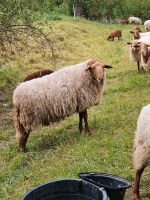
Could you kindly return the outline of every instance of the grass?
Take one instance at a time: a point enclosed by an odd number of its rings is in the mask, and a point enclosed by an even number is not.
[[[47,181],[67,177],[77,177],[78,172],[90,171],[94,171],[110,173],[118,175],[132,181],[134,177],[134,171],[132,163],[133,140],[136,127],[137,118],[142,107],[149,103],[150,96],[149,92],[150,82],[149,74],[139,75],[136,64],[128,60],[128,46],[125,44],[132,39],[129,30],[132,29],[132,25],[107,24],[102,24],[81,19],[75,19],[63,17],[63,20],[54,23],[55,30],[57,34],[56,43],[57,48],[55,64],[51,59],[51,56],[48,50],[44,52],[39,49],[28,54],[24,54],[19,56],[16,54],[10,58],[6,65],[2,59],[0,63],[0,145],[1,149],[0,154],[0,184],[1,188],[0,195],[0,199],[7,200],[15,200],[20,198],[30,188]],[[113,69],[107,71],[107,82],[101,103],[97,106],[89,109],[89,123],[93,133],[90,137],[79,133],[78,126],[78,115],[76,114],[60,122],[47,127],[43,127],[39,126],[30,136],[27,144],[28,150],[25,154],[18,152],[18,147],[15,140],[15,131],[12,119],[12,93],[17,84],[28,74],[33,71],[44,68],[55,69],[68,65],[80,62],[92,57],[95,57],[113,66]],[[141,199],[146,200],[150,199],[150,169],[147,167],[143,174],[141,184]],[[106,40],[107,34],[113,29],[122,29],[123,33],[123,41],[118,41],[110,42]],[[126,199],[131,200],[132,194],[130,188],[126,194]],[[143,26],[140,27],[144,30]]]

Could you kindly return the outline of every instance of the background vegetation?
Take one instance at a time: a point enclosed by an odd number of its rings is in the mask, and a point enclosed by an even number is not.
[[[25,1],[15,0],[11,1],[7,0],[5,1],[0,1],[0,42],[6,44],[2,32],[4,27],[8,29],[12,25],[25,25],[36,28],[46,35],[54,45],[54,58],[50,48],[35,44],[33,39],[29,38],[29,51],[26,51],[26,46],[19,47],[19,51],[13,48],[6,58],[3,54],[2,48],[0,52],[0,156],[0,199],[7,200],[15,200],[20,198],[30,188],[47,181],[65,177],[77,177],[77,172],[95,171],[115,174],[124,177],[132,182],[134,178],[134,171],[132,163],[133,140],[138,116],[142,107],[149,103],[150,96],[149,91],[150,85],[149,72],[142,75],[137,72],[136,64],[128,60],[128,47],[126,43],[131,40],[131,36],[129,32],[135,25],[107,24],[103,24],[94,21],[92,22],[83,18],[73,18],[60,15],[65,14],[72,15],[72,3],[79,3],[81,6],[82,15],[89,19],[101,20],[103,18],[109,18],[127,17],[130,15],[135,15],[145,19],[149,17],[149,1],[116,1],[87,1],[50,0],[31,0]],[[45,68],[56,70],[64,66],[81,62],[92,57],[95,57],[113,66],[113,69],[107,71],[107,81],[103,97],[101,103],[97,106],[89,109],[89,123],[92,130],[92,136],[87,136],[79,133],[78,126],[78,115],[76,114],[58,123],[54,123],[47,127],[39,127],[31,133],[27,144],[28,150],[25,154],[19,153],[15,138],[15,130],[13,122],[12,109],[12,95],[15,88],[29,73]],[[147,167],[142,176],[141,189],[142,199],[146,200],[150,199],[150,169]],[[123,41],[118,41],[110,42],[106,40],[107,35],[113,29],[121,29],[123,33]],[[132,200],[132,193],[130,188],[126,194],[126,200]],[[11,50],[7,46],[6,51]],[[144,30],[143,24],[140,29]],[[7,38],[11,38],[9,34]]]
[[[137,16],[143,19],[143,20],[148,19],[149,19],[150,11],[150,0],[142,0],[144,1],[136,0],[63,0],[63,2],[61,5],[64,9],[64,13],[68,13],[71,15],[73,15],[73,8],[72,10],[73,4],[79,5],[81,8],[81,15],[89,19],[96,20],[100,20],[104,18],[108,19],[109,20],[116,18],[127,18],[130,16]]]

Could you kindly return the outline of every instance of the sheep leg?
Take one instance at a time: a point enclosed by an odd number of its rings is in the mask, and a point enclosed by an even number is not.
[[[136,170],[136,172],[135,179],[133,188],[133,192],[136,199],[139,199],[140,197],[139,188],[141,176],[143,172],[145,167],[140,168],[142,169]]]
[[[84,113],[83,117],[84,116],[85,130],[86,133],[90,133],[90,129],[88,125],[88,114],[86,109],[83,113]]]
[[[79,112],[79,129],[81,133],[83,130],[83,120],[84,118],[85,127],[85,131],[86,133],[90,133],[90,130],[88,124],[88,114],[86,109],[85,111]]]
[[[138,70],[139,74],[141,72],[140,68],[140,64],[138,60],[137,62]]]
[[[83,128],[83,124],[82,124],[84,116],[84,112],[79,112],[79,131],[82,132]]]
[[[21,138],[20,136],[19,143],[19,147],[21,152],[25,152],[26,147],[26,143],[29,136],[29,133],[26,132],[22,124],[19,125],[20,132]]]

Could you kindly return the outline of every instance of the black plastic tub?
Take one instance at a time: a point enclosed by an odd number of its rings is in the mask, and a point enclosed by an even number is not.
[[[25,194],[20,200],[108,200],[108,197],[106,191],[105,192],[104,188],[100,188],[97,186],[93,184],[88,182],[81,179],[62,179],[60,180],[52,181],[38,186],[32,189],[26,193]]]
[[[106,191],[111,200],[123,200],[124,198],[125,192],[127,188],[131,187],[131,183],[126,180],[123,178],[116,176],[115,176],[111,174],[100,173],[90,172],[92,173],[86,172],[88,173],[79,173],[78,176],[84,180],[85,180],[96,185],[100,187],[103,187]]]

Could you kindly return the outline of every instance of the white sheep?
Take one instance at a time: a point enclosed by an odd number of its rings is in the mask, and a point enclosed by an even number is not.
[[[147,20],[144,22],[144,26],[146,31],[150,31],[150,20]]]
[[[107,65],[102,62],[95,59],[91,59],[82,63],[75,65],[63,68],[51,74],[25,82],[21,83],[14,91],[13,95],[14,113],[14,117],[16,132],[16,137],[19,141],[19,146],[21,151],[24,152],[26,147],[26,144],[29,134],[36,125],[40,124],[47,124],[50,122],[55,122],[65,118],[76,112],[83,112],[90,107],[98,104],[102,95],[105,81],[105,68],[111,68],[111,66]]]
[[[133,61],[137,62],[138,69],[139,73],[140,73],[143,67],[141,65],[141,43],[146,43],[144,44],[150,45],[150,36],[147,36],[143,37],[137,40],[134,40],[131,42],[126,43],[130,45],[129,55],[129,59]]]
[[[138,199],[140,198],[139,188],[141,176],[143,171],[144,171],[145,167],[149,165],[150,163],[150,104],[148,105],[143,107],[141,111],[140,115],[138,119],[137,125],[137,129],[135,135],[134,144],[134,148],[133,159],[134,167],[136,171],[135,179],[133,187],[133,192],[137,200]]]
[[[140,18],[136,17],[129,17],[128,20],[130,24],[136,24],[137,25],[142,24],[142,20]]]

